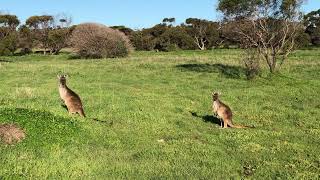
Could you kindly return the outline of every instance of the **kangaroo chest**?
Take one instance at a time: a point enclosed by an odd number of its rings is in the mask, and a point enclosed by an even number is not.
[[[220,103],[218,101],[214,101],[213,104],[212,108],[214,113],[217,114],[218,110],[220,106]]]
[[[67,93],[67,89],[64,87],[59,87],[59,94],[61,99],[65,100],[66,95]]]

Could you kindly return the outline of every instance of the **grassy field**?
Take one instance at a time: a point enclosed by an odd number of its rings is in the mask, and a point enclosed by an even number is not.
[[[51,178],[73,179],[77,178],[90,179],[113,179],[117,178],[142,179],[223,179],[230,178],[277,179],[319,179],[320,163],[320,49],[296,51],[283,66],[280,73],[270,76],[266,71],[258,79],[251,81],[246,80],[239,58],[240,51],[236,50],[190,51],[163,53],[147,52],[134,52],[130,57],[123,59],[85,60],[73,59],[70,55],[48,56],[34,55],[10,57],[0,57],[0,123],[11,122],[17,123],[27,131],[27,137],[23,142],[13,146],[0,145],[0,178],[18,179]],[[61,106],[58,93],[57,77],[58,73],[66,73],[70,76],[67,82],[69,86],[82,97],[87,118],[83,119],[76,116],[69,116],[66,110]],[[211,90],[219,90],[222,94],[221,99],[231,107],[234,112],[234,123],[256,127],[251,129],[221,129],[211,112]],[[103,122],[92,121],[94,117]]]

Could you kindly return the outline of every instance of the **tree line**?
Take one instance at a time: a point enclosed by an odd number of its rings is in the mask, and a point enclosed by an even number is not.
[[[154,51],[194,50],[203,50],[217,48],[244,47],[244,39],[241,34],[235,31],[241,26],[246,27],[250,22],[240,16],[239,17],[227,20],[216,22],[208,20],[195,18],[187,18],[184,23],[175,26],[175,18],[164,18],[162,22],[150,28],[146,28],[138,30],[134,30],[124,26],[112,26],[111,28],[119,30],[128,36],[135,50]],[[23,54],[32,52],[35,49],[41,49],[44,54],[58,54],[61,49],[69,46],[68,39],[76,25],[71,25],[71,18],[67,16],[53,16],[49,15],[33,16],[29,17],[22,25],[17,16],[9,14],[0,14],[0,55],[12,55],[18,51]],[[305,15],[301,22],[295,22],[301,25],[297,31],[296,41],[295,46],[300,47],[305,47],[311,45],[320,45],[320,10],[310,12]],[[276,20],[272,23],[275,27]],[[228,7],[230,12],[231,6]],[[223,10],[222,6],[219,7]]]
[[[19,18],[15,15],[7,14],[0,14],[0,55],[13,55],[20,49],[19,53],[24,54],[30,53],[34,48],[41,49],[44,54],[48,52],[51,54],[58,54],[62,48],[67,47],[67,41],[71,33],[74,26],[70,26],[71,24],[71,18],[67,17],[59,16],[55,17],[50,15],[32,16],[28,18],[24,24],[20,24]]]

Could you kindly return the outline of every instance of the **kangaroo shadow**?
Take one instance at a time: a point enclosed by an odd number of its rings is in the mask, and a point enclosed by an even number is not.
[[[100,123],[107,123],[110,125],[108,126],[113,126],[114,121],[113,123],[113,121],[109,122],[109,121],[102,120],[95,118],[90,118],[93,120]],[[67,112],[68,110],[68,109],[66,105],[65,104],[61,104],[61,107],[65,109]]]
[[[216,124],[220,126],[221,124],[221,123],[220,119],[217,118],[212,115],[206,115],[202,116],[197,114],[197,112],[191,112],[190,110],[191,115],[194,117],[201,118],[202,120],[203,121],[207,123],[209,123]]]
[[[79,55],[75,54],[70,54],[67,59],[70,60],[78,60],[76,61],[81,60],[85,61],[89,59],[92,60],[97,60],[98,61],[102,59],[98,57],[93,57],[95,56],[91,57],[83,57]]]
[[[229,78],[240,79],[242,74],[245,74],[245,69],[242,67],[238,66],[219,64],[221,63],[215,64],[210,64],[206,63],[204,64],[181,64],[176,66],[176,68],[177,68],[184,71],[203,72],[210,73],[218,73],[223,76]]]
[[[77,121],[76,121],[71,118],[67,118],[53,113],[45,110],[37,110],[21,108],[0,108],[0,113],[2,118],[0,118],[0,123],[13,123],[18,125],[26,132],[26,137],[23,141],[25,148],[33,150],[41,148],[46,147],[53,144],[58,144],[62,146],[69,146],[70,142],[76,139],[80,141],[84,136],[88,136],[86,134]]]
[[[61,107],[65,109],[67,112],[68,110],[68,109],[66,105],[65,104],[61,104]]]

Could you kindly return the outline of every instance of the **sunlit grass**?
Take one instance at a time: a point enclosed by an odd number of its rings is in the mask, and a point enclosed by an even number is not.
[[[280,178],[315,179],[319,178],[320,164],[319,158],[320,114],[320,50],[301,50],[293,54],[283,66],[280,73],[270,76],[265,68],[261,78],[251,81],[246,80],[239,56],[240,50],[187,51],[166,53],[146,52],[135,52],[130,57],[122,59],[84,60],[73,59],[67,54],[52,56],[33,55],[0,58],[0,123],[14,122],[26,129],[27,137],[22,143],[15,146],[0,145],[0,178],[81,178],[124,178],[137,179],[146,178],[181,179],[200,178],[204,179],[247,178],[263,179]],[[82,119],[76,116],[69,116],[67,112],[60,104],[56,74],[65,73],[69,75],[68,85],[81,96],[88,119]],[[229,105],[234,112],[234,123],[255,126],[255,129],[220,129],[211,116],[211,99],[210,95],[212,90],[219,90],[222,94],[221,99]],[[93,118],[107,123],[96,122]]]

